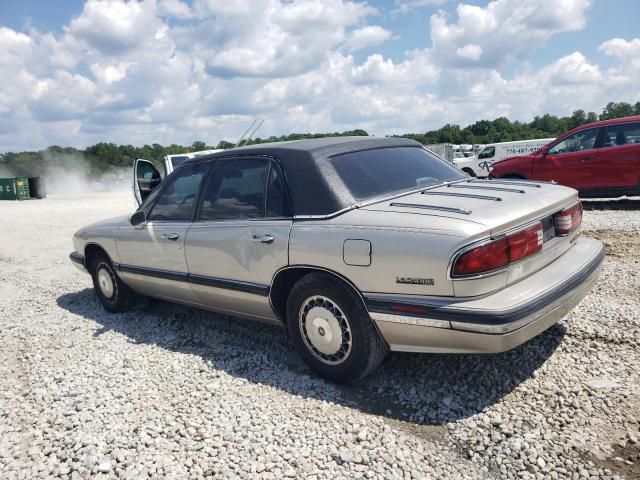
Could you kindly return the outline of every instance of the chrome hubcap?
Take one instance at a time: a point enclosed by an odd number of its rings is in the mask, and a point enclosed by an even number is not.
[[[346,317],[339,307],[328,298],[321,296],[313,296],[303,302],[299,315],[299,324],[302,337],[306,346],[314,356],[324,363],[333,365],[341,363],[348,357],[352,346],[352,340],[350,326]]]
[[[110,299],[114,293],[114,285],[113,280],[109,272],[104,268],[100,268],[98,272],[98,283],[102,292],[104,296]]]

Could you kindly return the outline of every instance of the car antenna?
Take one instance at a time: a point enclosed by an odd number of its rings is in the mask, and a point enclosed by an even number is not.
[[[255,118],[247,129],[242,135],[238,141],[236,145],[237,146],[241,146],[241,143],[245,137],[253,127],[257,121]]]
[[[264,119],[259,122],[259,123],[247,138],[245,142],[246,143],[248,143],[256,132],[261,126],[264,122]]]

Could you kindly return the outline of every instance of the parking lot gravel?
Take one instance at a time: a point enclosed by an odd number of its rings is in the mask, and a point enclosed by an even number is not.
[[[315,479],[364,478],[543,479],[640,478],[640,206],[637,199],[585,202],[585,234],[603,239],[609,251],[600,280],[591,294],[561,322],[523,346],[499,355],[426,355],[392,354],[377,372],[355,386],[339,387],[314,376],[289,346],[283,329],[156,301],[142,301],[131,313],[110,314],[103,310],[93,293],[89,276],[77,271],[68,261],[73,231],[89,222],[132,211],[129,191],[0,203],[0,443],[0,479],[99,479],[302,478]]]

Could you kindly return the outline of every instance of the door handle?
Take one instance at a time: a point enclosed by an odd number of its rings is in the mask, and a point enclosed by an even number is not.
[[[180,235],[176,233],[171,233],[169,234],[163,234],[163,237],[169,240],[174,241],[178,240],[178,239]]]
[[[585,156],[581,158],[581,161],[584,162],[592,160],[592,157],[590,156]]]
[[[263,235],[259,236],[253,235],[251,239],[253,242],[269,244],[273,242],[275,238],[271,235],[266,234],[268,235]]]

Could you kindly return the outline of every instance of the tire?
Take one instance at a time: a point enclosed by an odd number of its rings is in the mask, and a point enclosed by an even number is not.
[[[135,294],[118,276],[115,271],[111,262],[106,255],[99,253],[94,256],[91,262],[91,274],[95,291],[99,300],[106,310],[113,313],[118,313],[123,312],[131,308],[135,301]]]
[[[525,179],[525,177],[521,175],[517,174],[508,174],[504,175],[500,178],[509,179]]]
[[[466,167],[462,169],[462,171],[471,177],[475,178],[476,176],[472,169]]]
[[[348,384],[362,379],[375,370],[381,364],[389,350],[378,332],[360,298],[352,288],[334,277],[324,273],[312,273],[303,277],[293,286],[287,301],[287,327],[291,341],[307,365],[318,374],[326,379],[339,384]]]

